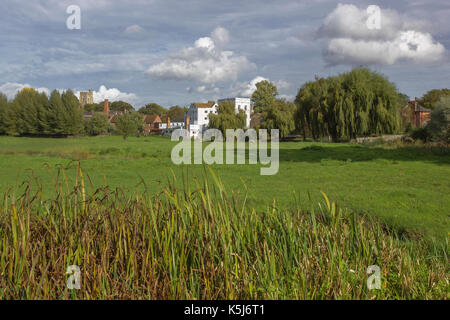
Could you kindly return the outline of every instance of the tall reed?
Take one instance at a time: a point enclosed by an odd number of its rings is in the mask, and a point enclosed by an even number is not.
[[[247,195],[229,192],[215,173],[206,168],[204,176],[198,178],[188,175],[176,177],[174,173],[157,195],[140,192],[130,196],[118,189],[112,190],[106,186],[96,189],[86,181],[88,176],[78,166],[76,183],[71,186],[64,169],[59,168],[54,177],[54,197],[44,200],[42,190],[31,193],[33,182],[26,182],[24,193],[16,197],[12,189],[4,194],[0,210],[0,298],[5,299],[448,299],[448,243],[441,245],[402,239],[377,222],[344,209],[324,196],[322,204],[312,205],[310,210],[279,210],[274,202],[264,211],[256,211],[246,204]],[[75,264],[81,268],[81,290],[71,290],[66,287],[66,268]],[[381,290],[368,290],[366,270],[371,264],[381,267]]]

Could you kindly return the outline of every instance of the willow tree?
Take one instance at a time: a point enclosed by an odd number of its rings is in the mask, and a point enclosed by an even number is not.
[[[209,128],[219,129],[225,135],[227,129],[241,129],[245,128],[246,122],[246,116],[243,110],[239,110],[238,114],[235,111],[235,104],[231,102],[227,101],[218,106],[218,114],[210,113],[209,118],[210,122],[209,123]]]
[[[276,129],[280,129],[280,137],[285,137],[291,133],[295,130],[295,124],[293,115],[295,111],[295,104],[289,102],[284,99],[276,99],[273,104],[270,105],[263,114],[263,120],[261,124],[261,128],[269,130]]]
[[[297,111],[295,115],[297,129],[306,137],[308,133],[315,139],[329,135],[334,142],[341,140],[355,138],[360,135],[391,133],[397,132],[400,128],[400,122],[399,113],[401,105],[401,100],[395,85],[391,83],[383,76],[364,68],[359,68],[343,74],[325,79],[316,77],[315,81],[307,83],[301,87],[296,98]]]

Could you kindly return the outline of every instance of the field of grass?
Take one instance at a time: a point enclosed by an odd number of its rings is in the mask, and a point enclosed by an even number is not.
[[[379,218],[382,222],[400,232],[416,238],[420,237],[446,239],[449,231],[450,185],[450,156],[448,152],[423,148],[394,148],[372,147],[349,144],[337,144],[302,142],[280,143],[280,172],[274,176],[260,176],[260,165],[213,165],[212,168],[222,180],[231,194],[243,196],[246,187],[248,189],[247,204],[258,211],[263,211],[274,203],[280,208],[291,209],[299,207],[307,210],[312,203],[317,203],[321,198],[320,189],[342,206],[356,212]],[[164,137],[134,137],[125,141],[120,137],[108,137],[61,139],[0,137],[0,192],[14,193],[14,189],[23,190],[20,184],[24,180],[35,179],[42,188],[45,198],[53,197],[57,169],[61,167],[67,168],[66,173],[73,183],[76,175],[76,161],[80,160],[86,174],[87,188],[92,191],[101,186],[117,187],[129,194],[146,191],[153,195],[164,186],[172,171],[180,178],[182,171],[187,175],[201,175],[204,169],[203,165],[174,166],[169,156],[175,143]]]
[[[422,240],[405,240],[370,217],[353,213],[338,206],[324,195],[321,201],[307,211],[296,209],[284,210],[274,205],[262,211],[257,211],[246,203],[248,193],[232,195],[211,169],[205,169],[204,176],[194,180],[192,188],[187,182],[188,176],[183,178],[174,176],[158,194],[142,193],[127,195],[119,189],[100,188],[92,192],[88,191],[86,174],[78,167],[74,185],[70,186],[62,170],[54,182],[55,194],[46,201],[41,190],[31,192],[32,181],[25,186],[25,192],[17,198],[6,193],[0,208],[0,299],[448,299],[448,244],[432,244]],[[66,288],[67,266],[78,265],[80,272],[79,291]],[[367,286],[367,268],[374,265],[379,266],[380,288],[370,291]]]

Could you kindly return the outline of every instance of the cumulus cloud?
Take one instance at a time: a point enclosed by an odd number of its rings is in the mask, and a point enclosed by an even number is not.
[[[270,81],[269,79],[261,76],[258,76],[251,80],[252,81],[246,82],[238,83],[235,87],[231,89],[231,91],[234,96],[247,97],[251,97],[256,90],[256,84],[262,81]],[[271,81],[277,86],[278,90],[287,90],[291,88],[292,84],[284,80],[280,80],[276,81]]]
[[[244,56],[237,56],[231,51],[227,51],[222,49],[229,41],[228,31],[226,29],[219,27],[212,32],[210,37],[204,37],[200,38],[195,42],[193,47],[183,48],[179,52],[174,53],[161,63],[152,66],[147,70],[147,74],[159,79],[186,80],[190,80],[205,83],[213,83],[230,80],[236,80],[239,73],[243,71],[251,69],[256,66]]]
[[[101,85],[98,91],[94,91],[93,95],[94,101],[95,103],[99,103],[107,99],[112,102],[117,101],[125,101],[129,103],[135,103],[137,100],[137,96],[133,93],[128,93],[122,92],[118,89],[116,88],[112,88],[108,89],[103,85]],[[80,92],[76,92],[76,95],[79,99],[80,93]]]
[[[8,82],[0,86],[0,93],[2,93],[6,95],[8,99],[14,99],[14,98],[18,92],[25,88],[34,88],[33,86],[27,85],[29,84],[12,83]],[[38,92],[43,92],[49,95],[50,91],[48,88],[35,88]]]
[[[361,64],[378,64],[391,65],[401,60],[411,60],[417,62],[432,62],[441,60],[444,56],[445,47],[434,40],[431,34],[425,31],[426,23],[412,19],[408,19],[400,15],[396,11],[381,9],[381,29],[368,28],[367,23],[369,16],[366,9],[361,9],[353,5],[347,5],[339,4],[325,19],[317,33],[318,37],[327,39],[327,46],[324,52],[324,58],[331,65],[344,64],[356,65]]]

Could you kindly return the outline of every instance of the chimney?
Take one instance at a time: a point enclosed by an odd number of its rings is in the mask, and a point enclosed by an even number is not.
[[[104,112],[108,117],[109,115],[110,110],[109,107],[109,103],[108,99],[105,99],[104,102]]]
[[[186,116],[185,126],[186,128],[187,137],[191,136],[190,135],[189,133],[190,129],[189,126],[190,128],[190,116]]]
[[[167,128],[170,128],[171,121],[170,117],[167,117]]]

